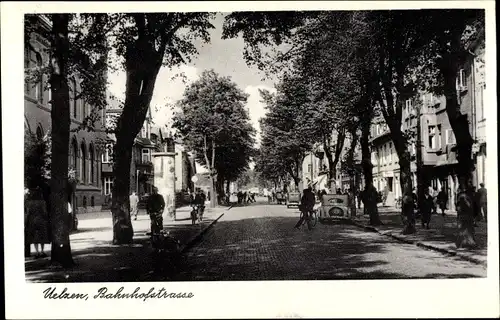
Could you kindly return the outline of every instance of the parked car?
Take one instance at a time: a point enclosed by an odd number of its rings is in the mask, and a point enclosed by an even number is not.
[[[288,194],[288,198],[286,203],[287,207],[288,208],[290,208],[292,206],[298,206],[300,203],[300,193],[296,192],[291,192]]]
[[[321,204],[318,209],[318,216],[320,220],[329,219],[350,219],[348,195],[342,194],[325,194],[321,200]]]
[[[276,193],[276,198],[277,204],[282,204],[286,202],[286,198],[284,193],[280,191],[279,191],[277,192]]]

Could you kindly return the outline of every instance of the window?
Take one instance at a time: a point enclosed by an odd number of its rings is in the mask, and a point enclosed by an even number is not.
[[[87,181],[87,172],[86,168],[87,156],[85,145],[82,141],[81,147],[80,172],[80,179],[82,183],[86,183]]]
[[[102,155],[102,163],[108,163],[112,162],[113,145],[111,144],[106,144],[104,153]]]
[[[484,100],[484,89],[485,89],[483,85],[481,85],[479,89],[479,95],[477,103],[477,116],[478,120],[482,120],[485,119],[484,116],[484,104],[483,106]]]
[[[78,154],[78,150],[76,140],[73,139],[71,148],[70,149],[70,167],[75,170],[77,171],[76,173],[76,177],[78,177],[77,163]]]
[[[82,119],[84,119],[90,115],[88,115],[88,111],[87,108],[88,110],[86,103],[84,99],[81,100],[82,110]]]
[[[73,77],[71,80],[71,87],[70,89],[72,90],[73,106],[73,118],[76,119],[77,117],[77,98],[76,100],[77,94],[77,90],[76,81]]]
[[[150,153],[150,149],[142,149],[142,161],[143,163],[148,162],[152,161],[151,160]]]
[[[110,195],[112,190],[113,184],[113,182],[112,177],[105,177],[104,180],[104,195]]]
[[[393,192],[393,177],[388,177],[387,181],[388,189],[389,192]]]
[[[94,184],[95,179],[94,174],[95,176],[95,167],[94,169],[95,162],[95,158],[93,148],[93,146],[90,146],[89,151],[89,155],[90,165],[89,163],[90,169],[89,182],[90,184]]]
[[[312,170],[312,164],[308,164],[308,168],[307,171],[309,174]]]
[[[141,136],[142,138],[146,138],[147,137],[146,134],[146,125],[143,125],[142,129],[141,130]]]
[[[392,143],[390,143],[389,146],[389,163],[392,163]]]
[[[35,97],[38,102],[43,103],[43,76],[39,76],[42,78],[36,83],[35,88]],[[39,53],[35,53],[35,55],[37,70],[40,70],[42,67],[42,59],[40,54]]]
[[[462,90],[460,89],[465,88],[466,84],[465,70],[464,69],[460,69],[457,75],[456,83],[457,87],[457,90]]]
[[[52,92],[50,83],[48,83],[48,101],[47,101],[49,104],[52,103]]]
[[[429,126],[428,129],[428,139],[429,148],[431,149],[435,149],[436,147],[436,127],[434,126]]]
[[[411,143],[410,155],[416,155],[416,145],[414,141],[413,143]]]
[[[437,147],[438,149],[442,147],[442,135],[441,124],[440,124],[438,125],[437,126]]]
[[[452,129],[446,129],[445,133],[446,137],[446,143],[447,145],[456,143],[455,142],[455,139],[454,134]]]
[[[44,135],[43,132],[43,130],[41,126],[39,125],[36,130],[36,136],[37,140],[42,140]]]
[[[407,99],[405,103],[405,107],[406,115],[409,115],[412,107],[412,101],[411,99]]]

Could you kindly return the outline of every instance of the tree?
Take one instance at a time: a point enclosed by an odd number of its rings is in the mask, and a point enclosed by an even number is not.
[[[301,120],[303,118],[304,106],[309,99],[307,90],[299,78],[292,74],[284,76],[281,82],[276,86],[277,90],[276,94],[271,94],[267,91],[260,91],[263,101],[266,105],[268,112],[261,122],[262,136],[262,145],[270,150],[272,155],[283,164],[284,168],[293,180],[296,188],[299,189],[299,184],[301,180],[301,170],[303,161],[306,155],[312,149],[312,144],[309,137],[302,133],[306,130],[303,128],[304,124]]]
[[[133,143],[144,122],[152,97],[158,72],[162,66],[169,67],[176,66],[190,59],[197,51],[192,41],[197,38],[207,42],[209,38],[208,29],[213,28],[209,21],[212,13],[132,13],[128,14],[112,14],[106,16],[106,25],[112,32],[108,38],[122,62],[127,75],[124,106],[115,130],[116,142],[114,146],[114,160],[113,164],[114,182],[112,191],[113,243],[118,244],[132,243],[133,233],[129,209],[129,193],[130,187],[129,177]]]
[[[60,263],[63,267],[68,267],[74,264],[71,254],[71,250],[69,238],[69,230],[67,202],[67,190],[69,139],[70,126],[69,95],[68,83],[67,79],[69,52],[68,26],[70,18],[68,14],[52,14],[51,61],[50,69],[51,73],[49,82],[50,82],[52,93],[52,98],[51,121],[54,125],[52,127],[51,168],[50,191],[50,215],[52,235],[52,249],[51,256],[52,262]]]
[[[423,45],[421,34],[425,32],[426,28],[421,22],[420,17],[412,12],[397,11],[368,12],[366,21],[370,27],[368,30],[373,40],[372,44],[376,54],[375,75],[374,88],[373,92],[379,108],[387,125],[399,159],[400,173],[400,181],[402,192],[402,218],[404,226],[402,234],[416,233],[412,190],[411,169],[410,165],[411,161],[408,149],[408,138],[402,128],[403,106],[406,100],[413,98],[416,93],[416,86],[412,74],[411,68],[417,57],[416,53]]]
[[[244,106],[247,100],[247,96],[229,77],[221,77],[212,70],[203,72],[199,79],[187,87],[184,93],[183,99],[179,102],[180,112],[175,113],[173,127],[177,129],[187,147],[195,152],[199,161],[209,170],[211,181],[211,205],[215,207],[215,183],[221,173],[227,178],[232,179],[246,169],[251,156],[255,131],[251,125],[248,113]],[[224,168],[225,164],[230,167]]]
[[[461,96],[457,88],[457,74],[467,59],[474,59],[471,55],[474,48],[484,46],[484,10],[455,9],[447,10],[427,10],[422,13],[422,20],[426,27],[426,32],[421,34],[426,43],[421,52],[418,68],[419,83],[422,88],[438,94],[443,94],[446,99],[446,111],[456,139],[455,151],[458,159],[458,176],[460,192],[458,198],[460,203],[457,208],[458,220],[458,235],[456,241],[456,247],[472,248],[476,246],[474,235],[473,199],[474,193],[472,186],[472,174],[474,167],[472,152],[473,140],[466,111],[461,110]]]
[[[36,34],[48,41],[48,46],[40,48],[49,55],[48,64],[25,70],[25,82],[29,85],[36,83],[44,90],[48,89],[52,92],[51,109],[51,118],[52,128],[51,135],[46,137],[45,148],[46,155],[40,160],[45,162],[43,177],[50,181],[46,194],[51,194],[45,198],[49,203],[49,214],[52,238],[52,247],[51,256],[52,262],[68,267],[74,264],[71,254],[69,235],[70,226],[67,205],[68,194],[72,189],[74,181],[68,169],[68,161],[70,122],[69,103],[71,92],[73,99],[83,99],[94,106],[96,110],[104,105],[103,95],[105,83],[104,78],[105,70],[106,46],[101,37],[93,31],[101,27],[99,15],[92,17],[84,15],[52,14],[54,15],[26,15],[24,33],[25,46],[31,46],[31,38]],[[68,84],[68,75],[79,74],[82,90],[78,96],[75,91],[71,91]],[[83,128],[92,129],[99,113],[95,111],[94,116],[87,116],[84,120],[82,125],[74,129],[75,131]],[[87,23],[86,32],[73,26],[78,23]]]

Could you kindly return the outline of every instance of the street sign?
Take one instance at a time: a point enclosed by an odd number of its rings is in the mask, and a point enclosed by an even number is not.
[[[192,176],[191,181],[194,183],[198,182],[198,178],[195,174],[195,176]]]

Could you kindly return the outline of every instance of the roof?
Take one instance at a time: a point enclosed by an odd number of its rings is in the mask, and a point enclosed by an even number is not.
[[[152,143],[150,139],[140,137],[136,137],[134,142],[144,147],[156,147],[156,145]]]

